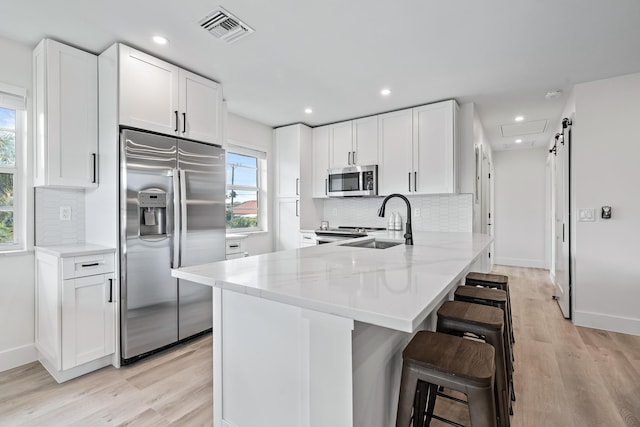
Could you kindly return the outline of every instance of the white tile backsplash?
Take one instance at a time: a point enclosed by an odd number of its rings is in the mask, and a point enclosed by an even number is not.
[[[85,197],[84,190],[41,188],[37,187],[35,191],[35,245],[41,246],[80,243],[85,241]],[[60,220],[60,209],[63,205],[71,208],[71,220],[67,221]]]
[[[455,195],[440,195],[408,196],[412,209],[412,226],[414,231],[435,231],[472,232],[473,206],[472,194],[457,194]],[[403,225],[406,221],[406,205],[400,198],[390,199],[386,207],[386,218],[376,216],[384,198],[333,198],[324,201],[324,220],[329,221],[330,226],[352,226],[387,227],[388,216],[393,212],[399,212],[403,219]],[[420,216],[415,216],[416,208],[420,209]]]

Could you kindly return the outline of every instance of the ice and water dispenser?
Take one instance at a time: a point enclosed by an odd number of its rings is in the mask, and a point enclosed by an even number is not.
[[[163,190],[151,190],[141,191],[138,193],[139,209],[139,235],[142,237],[146,236],[151,237],[161,237],[166,236],[167,230],[167,194]]]

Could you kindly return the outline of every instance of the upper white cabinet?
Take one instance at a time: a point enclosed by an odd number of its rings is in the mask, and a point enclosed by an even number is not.
[[[379,195],[385,195],[396,193],[406,194],[411,191],[413,128],[413,116],[411,108],[380,115],[378,117],[380,144],[380,158],[378,174]]]
[[[313,168],[312,197],[317,198],[327,197],[327,182],[328,176],[327,172],[329,167],[329,126],[321,126],[313,129]]]
[[[372,165],[378,163],[378,133],[377,116],[376,116],[329,125],[329,164],[331,168],[360,165]]]
[[[456,137],[455,120],[458,107],[455,101],[452,100],[413,108],[413,148],[414,192],[424,194],[455,193],[457,189],[455,160],[456,156]]]
[[[97,187],[98,125],[98,85],[97,56],[49,39],[43,39],[33,51],[34,77],[35,168],[34,175],[34,185],[89,188]]]
[[[456,167],[456,114],[458,107],[456,101],[451,100],[385,114],[378,116],[380,143],[379,192],[382,196],[394,193],[427,194],[444,194],[457,192]]]
[[[120,45],[120,79],[119,83],[120,103],[120,124],[171,135],[218,144],[222,143],[222,88],[219,84],[149,55],[124,45]]]
[[[275,150],[276,154],[275,158],[276,162],[275,166],[276,172],[276,194],[278,198],[287,197],[299,197],[300,193],[300,149],[301,129],[300,125],[294,125],[281,128],[275,129],[275,139],[276,143]]]
[[[378,116],[372,116],[353,121],[353,148],[352,165],[374,165],[378,164]]]

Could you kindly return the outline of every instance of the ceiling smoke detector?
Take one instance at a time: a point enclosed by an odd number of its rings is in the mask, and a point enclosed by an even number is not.
[[[554,99],[560,97],[562,94],[562,90],[553,90],[551,91],[550,91],[545,94],[545,98],[548,100]]]
[[[219,7],[212,11],[205,17],[199,21],[199,25],[215,37],[229,43],[234,42],[253,33],[255,30],[227,11],[223,7]]]

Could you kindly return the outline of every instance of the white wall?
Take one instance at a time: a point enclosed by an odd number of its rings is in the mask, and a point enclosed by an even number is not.
[[[228,143],[262,151],[267,153],[267,160],[268,170],[266,175],[268,180],[267,185],[269,194],[273,193],[274,189],[273,174],[273,128],[237,115],[230,112],[227,117],[227,123],[226,134]],[[268,219],[267,230],[263,232],[249,233],[247,240],[247,249],[250,255],[254,255],[273,251],[273,240],[272,233],[274,229],[272,221],[273,214],[272,197],[268,197]]]
[[[495,196],[495,264],[542,268],[546,268],[546,254],[548,234],[546,221],[548,209],[547,200],[546,168],[547,148],[540,149],[497,151],[493,153]]]
[[[574,222],[573,248],[575,267],[574,285],[575,297],[574,323],[580,325],[640,335],[640,193],[638,187],[640,183],[640,121],[640,73],[576,85],[575,90],[575,118],[573,130],[572,158],[573,218],[579,208],[596,208],[597,218],[595,222]],[[612,206],[612,219],[604,220],[600,218],[600,208],[604,205]]]
[[[35,360],[36,356],[34,345],[34,273],[33,240],[33,207],[31,131],[32,68],[31,47],[20,44],[0,37],[0,55],[3,59],[0,69],[0,82],[22,87],[27,89],[27,143],[26,174],[25,172],[27,201],[26,209],[27,251],[19,254],[9,255],[0,253],[0,371],[8,369]]]

